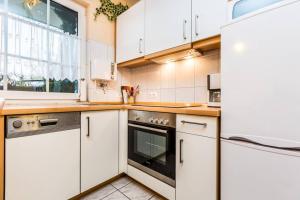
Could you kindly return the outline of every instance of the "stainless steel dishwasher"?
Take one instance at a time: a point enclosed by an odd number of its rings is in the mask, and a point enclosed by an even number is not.
[[[6,121],[5,152],[5,200],[66,200],[80,193],[80,112],[73,112],[71,113],[41,114],[33,115],[27,115],[7,116]]]

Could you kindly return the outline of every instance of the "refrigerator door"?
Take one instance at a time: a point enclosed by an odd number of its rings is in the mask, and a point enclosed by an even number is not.
[[[300,83],[300,58],[299,60],[300,50],[300,1],[295,1],[283,6],[239,20],[222,28],[222,67],[221,71],[222,99],[222,137],[232,136],[236,135],[248,137],[264,138],[268,138],[268,141],[272,141],[272,145],[287,145],[280,142],[289,143],[300,142],[300,128],[299,124],[300,114],[300,93],[299,89]]]
[[[300,167],[300,153],[294,152],[276,150],[269,148],[244,143],[222,140],[221,145],[221,192],[221,199],[224,200],[300,200],[300,175],[299,171]]]

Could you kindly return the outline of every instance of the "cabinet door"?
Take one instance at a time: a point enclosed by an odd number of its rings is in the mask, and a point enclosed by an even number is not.
[[[146,3],[145,8],[145,47],[146,55],[165,50],[171,48],[186,44],[191,42],[191,0],[145,0]]]
[[[185,200],[189,199],[198,200],[216,200],[217,196],[217,146],[216,139],[194,135],[185,133],[177,132],[176,140],[177,144],[176,167],[176,200]]]
[[[221,25],[222,25],[226,22],[227,8],[227,1],[225,0],[193,0],[192,3],[192,37],[193,41],[195,41],[211,37],[220,34],[221,29]]]
[[[144,56],[144,1],[142,0],[118,17],[117,22],[117,63],[123,62]]]
[[[103,111],[99,112],[90,112],[82,113],[81,124],[82,124],[81,129],[81,188],[82,192],[87,190],[117,175],[118,173],[118,111]]]

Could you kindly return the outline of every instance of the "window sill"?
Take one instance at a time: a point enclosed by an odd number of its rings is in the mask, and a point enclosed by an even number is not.
[[[80,95],[77,93],[57,93],[39,92],[33,92],[15,91],[0,91],[0,97],[5,99],[8,100],[78,100],[80,99]]]
[[[91,5],[91,0],[73,0],[74,2],[82,6],[87,8],[88,7]]]

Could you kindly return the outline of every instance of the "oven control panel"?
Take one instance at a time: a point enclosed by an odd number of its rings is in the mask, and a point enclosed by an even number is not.
[[[154,124],[162,126],[172,127],[176,127],[176,114],[172,113],[151,112],[147,111],[146,111],[130,110],[129,113],[129,120],[132,121],[140,122],[150,124]]]

